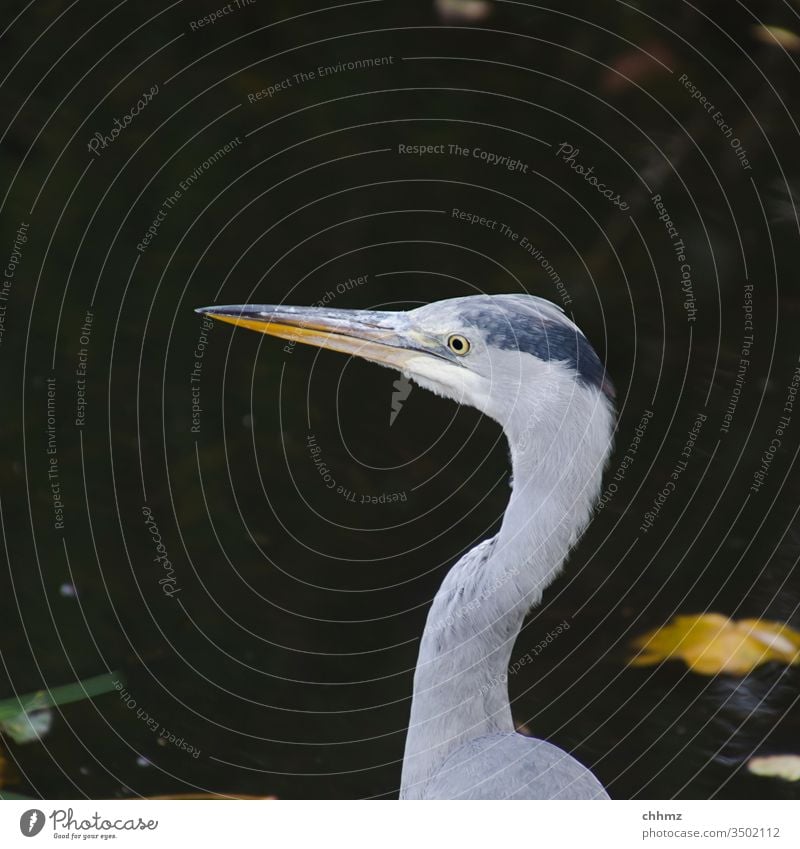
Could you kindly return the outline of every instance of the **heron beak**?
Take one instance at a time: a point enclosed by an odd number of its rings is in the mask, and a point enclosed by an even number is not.
[[[200,308],[195,311],[212,318],[283,339],[337,351],[358,357],[406,372],[413,359],[434,357],[448,359],[446,350],[440,342],[413,329],[407,313],[286,306],[260,305],[234,305]]]

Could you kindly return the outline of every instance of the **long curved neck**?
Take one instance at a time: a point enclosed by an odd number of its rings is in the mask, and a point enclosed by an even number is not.
[[[540,440],[530,445],[507,428],[512,458],[513,478],[512,493],[499,534],[473,549],[451,569],[435,597],[422,638],[414,682],[414,692],[403,766],[401,798],[421,798],[427,781],[449,755],[468,740],[494,732],[514,732],[507,687],[507,671],[513,646],[527,612],[539,602],[546,586],[555,578],[571,547],[585,528],[599,490],[610,430],[606,429],[605,444],[587,446],[587,464],[542,453]]]

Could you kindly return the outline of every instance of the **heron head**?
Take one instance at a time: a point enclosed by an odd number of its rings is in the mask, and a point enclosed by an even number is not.
[[[601,361],[579,329],[552,303],[532,295],[514,294],[510,295],[479,295],[438,301],[409,311],[377,311],[262,305],[239,305],[201,308],[198,312],[233,324],[281,338],[347,353],[398,370],[421,386],[457,402],[469,404],[497,420],[511,435],[538,427],[556,427],[567,416],[584,420],[592,406],[611,411],[613,391]]]

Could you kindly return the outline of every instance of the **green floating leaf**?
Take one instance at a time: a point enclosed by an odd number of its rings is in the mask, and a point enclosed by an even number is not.
[[[17,743],[27,743],[38,739],[49,730],[52,719],[51,708],[95,697],[117,689],[122,680],[120,674],[111,672],[70,684],[34,692],[0,701],[0,731],[7,734]]]
[[[23,744],[37,741],[48,733],[52,724],[53,715],[49,708],[28,713],[21,713],[1,723],[0,728],[6,734],[17,744]]]

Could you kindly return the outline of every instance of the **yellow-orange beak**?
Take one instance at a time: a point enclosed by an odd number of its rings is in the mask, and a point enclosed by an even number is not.
[[[415,330],[407,312],[392,312],[267,305],[234,305],[200,308],[195,311],[215,319],[290,341],[338,351],[363,358],[376,363],[404,371],[412,359],[424,356],[452,360],[448,349],[437,340]]]

